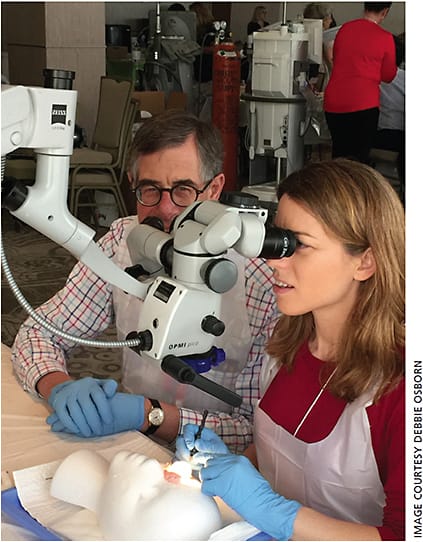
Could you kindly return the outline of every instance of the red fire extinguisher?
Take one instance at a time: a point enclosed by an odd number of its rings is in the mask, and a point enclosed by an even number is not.
[[[226,180],[224,190],[229,191],[237,190],[238,186],[238,136],[240,89],[240,71],[241,62],[239,54],[234,44],[228,40],[215,45],[213,59],[213,83],[212,116],[213,124],[219,128],[222,135],[224,147],[224,163],[223,170]]]

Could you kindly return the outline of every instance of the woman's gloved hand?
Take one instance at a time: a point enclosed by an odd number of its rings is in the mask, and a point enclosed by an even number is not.
[[[246,520],[260,530],[269,534],[277,540],[289,540],[293,533],[293,525],[298,511],[301,506],[298,502],[286,499],[272,490],[270,485],[245,456],[231,454],[212,458],[207,462],[207,466],[200,471],[200,478],[202,482],[202,492],[210,496],[219,496],[232,508]]]
[[[183,428],[182,436],[179,436],[176,441],[176,458],[190,462],[194,466],[201,466],[206,464],[208,460],[216,455],[229,454],[229,450],[221,438],[213,431],[207,428],[203,428],[200,438],[196,439],[196,435],[200,426],[193,424],[186,424]],[[191,452],[194,448],[198,451],[191,457]]]
[[[116,393],[118,384],[115,380],[109,379],[97,379],[90,377],[86,377],[79,380],[70,380],[54,386],[48,400],[49,405],[53,408],[61,422],[69,432],[81,434],[86,437],[96,435],[101,429],[102,423],[112,423],[112,411],[108,400]]]
[[[95,437],[118,433],[123,431],[132,430],[139,430],[144,422],[144,397],[140,395],[136,395],[125,393],[116,393],[114,396],[108,399],[108,403],[111,414],[110,419],[107,423],[102,422],[88,435],[82,433],[82,431],[74,431],[64,424],[56,412],[52,413],[46,420],[51,426],[51,430],[55,432],[64,432],[77,434],[81,436]]]

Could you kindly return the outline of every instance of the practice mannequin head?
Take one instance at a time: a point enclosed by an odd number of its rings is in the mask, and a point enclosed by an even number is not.
[[[165,477],[162,465],[156,460],[140,454],[123,451],[117,453],[110,463],[99,454],[88,450],[79,450],[66,458],[61,464],[54,475],[51,487],[51,495],[61,500],[92,510],[97,516],[98,523],[103,536],[107,540],[207,540],[211,534],[222,527],[221,516],[215,501],[201,493],[199,482],[190,478],[186,474],[179,477],[178,483],[168,481],[169,475]]]

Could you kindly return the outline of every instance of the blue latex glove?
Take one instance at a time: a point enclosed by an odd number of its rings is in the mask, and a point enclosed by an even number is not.
[[[111,412],[110,423],[105,423],[101,422],[94,433],[88,436],[100,436],[118,433],[123,431],[132,430],[139,430],[144,422],[144,397],[140,395],[136,395],[125,393],[116,393],[113,397],[109,398],[108,402]],[[86,436],[82,432],[70,430],[67,426],[65,426],[56,412],[50,415],[46,420],[51,426],[51,430],[55,432],[64,432],[77,434],[80,436]]]
[[[216,455],[229,454],[229,450],[220,437],[213,431],[205,427],[202,431],[200,439],[195,438],[200,426],[193,424],[186,424],[183,428],[183,434],[176,439],[176,458],[185,461],[191,462],[193,468],[202,466],[206,464],[208,460]],[[194,446],[197,451],[192,457],[190,453]]]
[[[272,490],[270,485],[245,456],[230,454],[223,456],[218,456],[208,461],[207,466],[200,471],[200,478],[202,482],[202,492],[210,496],[219,496],[232,508],[246,520],[257,528],[271,535],[277,540],[289,540],[293,533],[293,525],[298,511],[301,506],[298,502],[286,499]]]
[[[69,432],[81,434],[86,437],[97,435],[100,430],[103,423],[112,423],[112,412],[108,399],[113,396],[116,392],[118,384],[115,380],[109,379],[97,379],[90,377],[86,377],[79,380],[72,380],[64,382],[55,386],[52,390],[48,400],[49,405],[53,408],[61,422]]]

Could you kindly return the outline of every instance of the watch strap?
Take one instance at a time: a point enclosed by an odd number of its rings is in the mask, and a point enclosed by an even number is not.
[[[159,401],[158,400],[149,398],[149,400],[152,406],[152,410],[154,408],[161,408],[161,405]]]
[[[146,435],[150,435],[154,433],[160,426],[161,425],[158,425],[150,424],[146,431],[142,434]],[[155,408],[162,408],[160,403],[158,400],[149,398],[150,403],[152,408],[151,408],[150,412]]]

